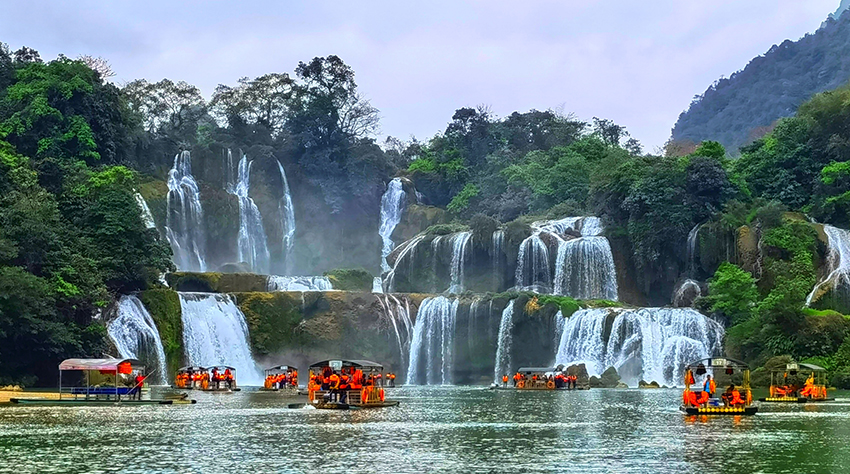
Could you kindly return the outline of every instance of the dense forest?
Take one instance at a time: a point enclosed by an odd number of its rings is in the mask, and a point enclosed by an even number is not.
[[[539,218],[590,215],[603,217],[611,244],[627,257],[633,280],[633,304],[667,305],[674,286],[688,266],[685,244],[690,230],[701,223],[698,277],[709,282],[709,295],[697,301],[698,307],[727,324],[727,351],[758,365],[782,353],[801,359],[815,358],[840,377],[850,372],[850,323],[832,309],[810,310],[803,304],[819,277],[826,250],[824,240],[804,216],[847,227],[850,129],[850,86],[818,95],[732,159],[718,141],[704,141],[688,153],[647,156],[623,126],[596,117],[589,122],[553,111],[517,112],[500,119],[483,107],[458,108],[443,132],[425,141],[374,140],[379,112],[360,96],[352,69],[337,57],[315,58],[296,66],[294,74],[274,73],[218,87],[208,102],[193,85],[177,81],[133,81],[120,88],[106,80],[111,73],[103,61],[60,57],[46,63],[31,49],[10,50],[0,47],[0,382],[51,383],[57,360],[70,356],[98,356],[108,349],[101,312],[119,295],[158,286],[160,274],[174,269],[169,245],[156,229],[146,229],[133,194],[137,190],[152,202],[154,215],[164,213],[164,184],[175,153],[191,149],[201,184],[210,242],[234,241],[235,224],[220,219],[234,202],[221,189],[223,152],[238,148],[251,156],[260,172],[256,198],[261,211],[279,196],[277,162],[287,167],[300,215],[299,236],[306,243],[296,264],[301,272],[321,272],[336,267],[364,266],[377,277],[380,248],[377,232],[380,198],[390,178],[407,176],[421,195],[421,205],[440,208],[445,217],[434,233],[469,227],[474,233],[504,225],[509,233]],[[747,242],[746,235],[756,236],[751,258],[729,257],[727,240]],[[220,264],[234,261],[222,246]]]
[[[732,154],[737,155],[739,148],[762,136],[773,127],[778,119],[792,116],[800,105],[818,93],[836,88],[850,79],[850,15],[844,14],[846,5],[837,11],[838,18],[831,16],[818,31],[795,41],[787,40],[770,48],[765,54],[754,59],[742,70],[715,82],[703,94],[696,96],[687,111],[681,114],[672,132],[672,140],[691,147],[704,140],[714,140],[723,144]]]

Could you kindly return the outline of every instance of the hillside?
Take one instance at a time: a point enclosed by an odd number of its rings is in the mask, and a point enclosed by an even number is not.
[[[816,33],[807,35],[795,42],[787,40],[770,48],[765,54],[754,59],[741,71],[719,80],[693,101],[688,109],[681,114],[672,132],[673,141],[698,143],[704,140],[717,140],[735,155],[740,147],[763,135],[780,118],[792,116],[800,105],[818,93],[835,88],[850,80],[850,15],[845,14],[842,4],[840,19],[830,17]]]

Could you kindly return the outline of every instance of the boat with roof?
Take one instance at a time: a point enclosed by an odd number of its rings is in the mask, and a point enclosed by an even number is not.
[[[298,373],[297,368],[289,365],[281,365],[269,368],[264,370],[264,386],[258,390],[262,391],[281,392],[294,395],[298,394]]]
[[[827,384],[826,369],[817,365],[808,363],[792,363],[786,364],[785,370],[777,369],[771,370],[771,382],[769,396],[758,400],[762,402],[771,403],[815,403],[832,401],[836,400],[828,396],[826,382]]]
[[[400,402],[386,399],[383,384],[383,366],[376,362],[364,360],[324,360],[312,364],[309,368],[308,393],[309,403],[317,409],[332,409],[339,410],[380,408],[397,406]]]
[[[9,401],[14,404],[25,405],[70,406],[101,406],[105,405],[116,406],[192,404],[196,401],[186,397],[154,399],[144,397],[144,383],[154,372],[145,374],[145,365],[138,360],[129,358],[105,358],[103,359],[68,359],[59,364],[59,393],[57,399],[39,398],[13,398]]]
[[[758,412],[758,407],[752,405],[752,393],[750,385],[750,371],[748,366],[743,362],[732,359],[719,357],[713,357],[698,360],[686,365],[684,373],[684,385],[683,398],[680,410],[689,415],[713,415],[752,416]],[[719,386],[729,384],[720,397],[716,397],[717,392],[718,380],[722,381]],[[696,377],[700,377],[700,383],[696,384]]]

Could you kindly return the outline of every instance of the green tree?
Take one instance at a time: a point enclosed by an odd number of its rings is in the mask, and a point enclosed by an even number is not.
[[[723,262],[709,282],[709,296],[704,298],[708,303],[711,311],[723,314],[731,325],[739,324],[755,316],[756,303],[760,300],[755,280],[750,273],[731,263]]]

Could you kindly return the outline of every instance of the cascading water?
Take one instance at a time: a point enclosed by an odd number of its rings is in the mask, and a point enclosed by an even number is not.
[[[372,293],[384,293],[383,289],[383,285],[382,281],[380,277],[373,277]]]
[[[394,292],[395,288],[395,277],[396,271],[404,261],[409,260],[412,267],[413,264],[413,258],[417,245],[425,238],[425,234],[420,234],[403,244],[403,246],[399,248],[399,253],[394,263],[393,267],[387,274],[385,279],[386,283],[387,292],[390,293]]]
[[[151,229],[156,228],[156,225],[150,209],[142,195],[134,191],[134,197],[141,211],[141,216],[144,223],[147,229]]]
[[[541,286],[548,292],[551,288],[551,272],[549,262],[549,253],[546,245],[541,238],[539,234],[533,234],[521,243],[518,256],[516,274],[516,286],[521,289],[531,288]]]
[[[247,264],[253,272],[264,274],[268,273],[270,268],[270,255],[261,215],[253,199],[249,197],[250,183],[250,173],[253,161],[248,161],[247,156],[243,155],[238,165],[237,181],[232,193],[238,198],[240,219],[240,225],[237,242],[238,254],[238,260]],[[228,156],[232,152],[228,150]]]
[[[404,304],[394,295],[387,294],[382,297],[377,295],[377,299],[383,310],[385,318],[391,322],[398,346],[402,366],[406,366],[409,364],[410,346],[413,339],[414,326],[410,317],[410,306],[408,298],[403,298]]]
[[[294,245],[296,226],[294,207],[288,182],[283,165],[278,161],[278,165],[281,177],[283,189],[283,193],[281,201],[279,205],[280,223],[282,229],[284,258],[285,269],[287,273],[291,272],[292,262],[292,252]]]
[[[228,294],[190,293],[179,292],[183,327],[183,341],[189,365],[211,366],[216,365],[228,365],[236,368],[237,382],[242,385],[261,385],[263,381],[262,371],[258,368],[253,358],[249,344],[248,326],[244,315]]]
[[[514,304],[515,300],[510,300],[502,313],[499,327],[499,331],[497,339],[497,349],[495,359],[494,383],[500,383],[502,376],[508,374],[513,370],[511,353],[512,347],[512,336],[513,326]]]
[[[696,259],[697,241],[701,224],[696,224],[689,233],[687,239],[687,255],[686,255],[688,266],[688,276],[692,278],[696,277]]]
[[[460,232],[452,236],[450,241],[452,248],[451,273],[450,271],[451,283],[447,293],[460,293],[464,291],[464,269],[466,258],[468,245],[472,237],[472,232]]]
[[[311,276],[284,276],[270,275],[268,281],[267,290],[271,292],[280,291],[329,291],[334,290],[330,281],[327,277]]]
[[[696,299],[702,296],[702,289],[697,281],[690,279],[685,279],[675,289],[673,294],[672,303],[673,307],[691,307]]]
[[[807,297],[806,306],[809,306],[815,298],[819,296],[830,288],[844,299],[849,299],[846,293],[850,292],[850,231],[838,228],[828,225],[824,225],[824,231],[828,238],[828,251],[827,260],[829,272],[825,278],[816,285]]]
[[[622,380],[633,387],[639,380],[654,381],[668,385],[678,385],[686,364],[695,360],[721,353],[724,331],[721,325],[692,309],[654,308],[634,309],[586,309],[578,311],[569,319],[564,330],[556,357],[556,364],[570,365],[580,363],[586,364],[589,374],[598,376],[609,367],[617,369]]]
[[[394,247],[394,243],[391,237],[394,230],[400,221],[406,206],[406,195],[400,178],[394,178],[389,183],[386,191],[383,195],[381,201],[381,218],[379,232],[383,242],[381,258],[381,264],[383,271],[389,271],[390,268],[386,260],[387,256],[391,253]]]
[[[117,308],[117,317],[111,320],[107,326],[107,333],[117,349],[122,358],[131,358],[140,360],[152,368],[156,368],[156,373],[149,378],[153,384],[162,385],[167,384],[168,375],[166,364],[166,358],[159,332],[153,319],[142,303],[137,297],[130,295],[123,295],[119,300]]]
[[[420,306],[416,318],[410,350],[410,357],[407,373],[407,384],[450,385],[452,380],[455,326],[459,301],[440,296],[425,299]]]
[[[563,332],[566,326],[566,318],[564,318],[561,310],[558,310],[554,317],[554,324],[555,328],[554,335],[554,340],[555,348],[559,346]]]
[[[173,168],[169,171],[168,184],[166,228],[166,235],[172,248],[174,261],[179,271],[206,271],[205,250],[205,241],[203,229],[203,214],[200,198],[199,188],[191,172],[191,157],[189,151],[183,151],[175,156]]]
[[[563,241],[559,241],[554,286],[554,293],[560,295],[568,295],[575,298],[584,299],[597,299],[618,300],[618,286],[616,276],[616,270],[609,242],[605,237],[592,236]]]

